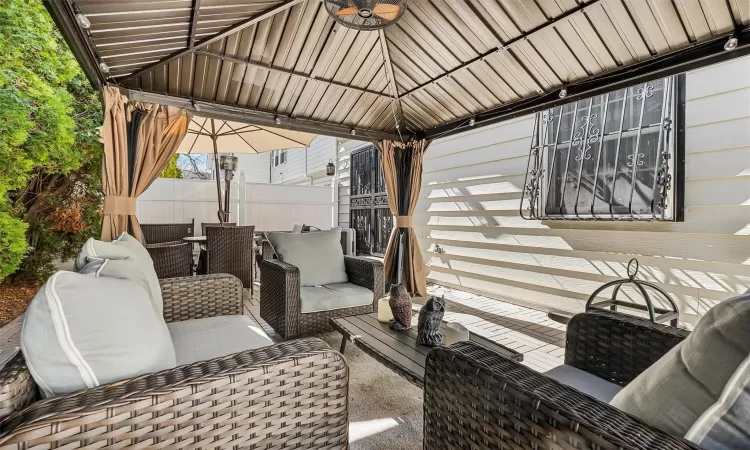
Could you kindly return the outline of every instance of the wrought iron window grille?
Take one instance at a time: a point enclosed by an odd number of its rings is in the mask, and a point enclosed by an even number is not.
[[[538,113],[535,117],[534,127],[521,202],[520,214],[526,220],[623,220],[672,221],[681,220],[682,167],[675,167],[674,160],[681,164],[683,159],[674,157],[682,152],[676,120],[681,120],[682,103],[679,76],[672,76],[566,104]],[[677,168],[681,176],[675,177]]]
[[[384,177],[381,164],[381,152],[373,145],[369,145],[351,153],[350,160],[350,191],[351,195],[350,214],[350,225],[356,232],[357,253],[381,256],[385,254],[393,225],[393,216],[390,210]]]

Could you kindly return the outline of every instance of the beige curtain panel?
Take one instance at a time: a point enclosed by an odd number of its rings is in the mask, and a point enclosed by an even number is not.
[[[381,159],[390,209],[394,215],[396,222],[391,234],[385,256],[385,274],[387,286],[397,282],[399,269],[398,264],[401,243],[403,242],[403,283],[412,296],[427,296],[425,267],[412,220],[421,188],[422,168],[424,153],[429,143],[425,140],[418,140],[404,144],[393,141],[381,141],[380,145],[382,153]]]
[[[130,231],[136,238],[142,239],[139,223],[135,215],[137,197],[144,192],[159,175],[177,149],[187,133],[190,117],[188,113],[173,107],[161,107],[157,105],[140,103],[128,105],[127,100],[115,86],[106,86],[103,90],[104,106],[104,125],[102,130],[104,143],[104,152],[102,164],[102,179],[104,194],[103,224],[101,238],[106,241],[110,241],[126,231]]]

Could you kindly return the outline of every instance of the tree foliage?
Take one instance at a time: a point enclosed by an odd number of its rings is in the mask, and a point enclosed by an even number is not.
[[[0,134],[0,255],[0,281],[21,265],[21,275],[34,278],[47,276],[54,260],[70,256],[85,238],[95,233],[98,222],[100,198],[99,164],[101,156],[101,145],[98,141],[97,128],[101,123],[101,108],[98,96],[81,72],[76,61],[58,32],[40,0],[0,0]]]
[[[178,166],[179,154],[173,155],[160,175],[161,178],[169,178],[182,179],[183,175],[182,171]]]

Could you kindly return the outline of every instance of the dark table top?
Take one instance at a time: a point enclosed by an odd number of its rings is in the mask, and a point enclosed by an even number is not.
[[[204,236],[193,236],[189,237],[183,237],[182,240],[186,242],[193,242],[191,243],[200,242],[206,242],[206,237]]]
[[[351,342],[377,360],[422,389],[424,379],[425,365],[427,353],[433,348],[416,344],[417,332],[416,326],[404,332],[392,330],[385,324],[378,321],[376,313],[367,314],[331,319],[333,326],[342,334],[343,338]],[[470,332],[470,341],[496,352],[504,356],[519,362],[523,360],[523,354],[494,342],[486,338]],[[443,321],[443,328],[447,324]]]

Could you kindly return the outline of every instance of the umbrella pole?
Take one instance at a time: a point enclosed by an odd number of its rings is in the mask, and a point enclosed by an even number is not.
[[[221,189],[220,174],[219,159],[217,145],[217,138],[215,128],[215,124],[214,119],[211,119],[211,124],[213,149],[214,153],[215,173],[216,184],[217,188],[218,204],[219,205],[218,216],[219,221],[222,226],[225,221],[225,217],[224,212],[222,208],[222,200]]]

